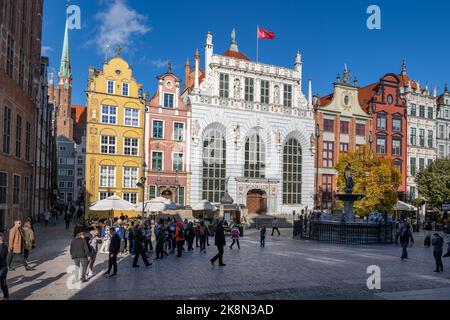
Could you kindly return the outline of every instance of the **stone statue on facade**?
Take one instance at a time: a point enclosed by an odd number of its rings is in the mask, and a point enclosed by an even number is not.
[[[235,133],[235,143],[237,144],[240,140],[240,135],[241,137],[240,131],[240,127],[241,126],[237,125],[234,131]]]
[[[200,130],[200,126],[198,120],[195,120],[192,126],[192,136],[193,138],[197,138]]]
[[[279,86],[275,86],[274,91],[274,103],[277,105],[281,104],[280,103],[280,90]]]
[[[240,81],[239,79],[235,79],[234,84],[234,97],[237,101],[238,100],[241,98],[241,90]]]
[[[275,130],[274,131],[275,137],[275,141],[276,145],[281,145],[281,136],[280,131],[281,130],[277,129]]]

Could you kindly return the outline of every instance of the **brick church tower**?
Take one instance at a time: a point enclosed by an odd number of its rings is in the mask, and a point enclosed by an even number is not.
[[[49,85],[49,96],[51,101],[53,102],[57,109],[56,120],[56,130],[57,136],[64,136],[73,141],[73,130],[74,122],[71,115],[72,82],[72,75],[70,59],[69,42],[69,30],[68,21],[66,18],[65,32],[62,53],[60,69],[58,76],[58,84],[55,88],[53,76],[52,74]]]

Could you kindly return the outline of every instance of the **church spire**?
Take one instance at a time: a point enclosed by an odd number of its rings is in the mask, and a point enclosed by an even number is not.
[[[71,78],[72,76],[71,65],[70,60],[69,39],[69,25],[68,18],[66,15],[66,19],[65,32],[63,45],[62,54],[59,75],[61,77]],[[68,1],[67,6],[70,5]]]

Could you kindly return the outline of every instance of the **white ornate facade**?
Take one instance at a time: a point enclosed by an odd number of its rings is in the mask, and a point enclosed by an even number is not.
[[[444,92],[439,98],[438,101],[437,126],[437,156],[439,159],[450,158],[450,94],[446,84]]]
[[[407,110],[408,124],[408,145],[407,149],[408,157],[407,187],[408,193],[408,199],[411,200],[418,197],[418,190],[415,178],[418,172],[426,167],[436,160],[436,113],[437,109],[436,94],[436,89],[431,94],[427,85],[424,89],[419,82],[409,81],[401,90],[402,95],[406,100],[408,111]],[[404,71],[406,69],[404,64]]]
[[[313,207],[314,179],[314,143],[310,142],[314,131],[314,122],[311,97],[309,103],[302,92],[302,65],[300,53],[297,53],[294,69],[253,62],[239,52],[233,32],[231,48],[223,55],[213,53],[212,35],[208,33],[205,49],[205,70],[200,70],[198,52],[195,61],[194,80],[191,87],[183,93],[184,99],[189,100],[192,108],[191,175],[191,204],[194,205],[204,199],[217,203],[227,190],[237,204],[247,206],[250,213],[286,214]]]

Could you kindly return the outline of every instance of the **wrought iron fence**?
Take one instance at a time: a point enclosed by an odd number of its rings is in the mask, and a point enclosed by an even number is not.
[[[294,222],[294,237],[298,239],[304,239],[339,244],[371,245],[378,244],[390,244],[394,243],[393,228],[393,224],[379,224],[359,223],[329,222],[302,218],[299,220]]]

